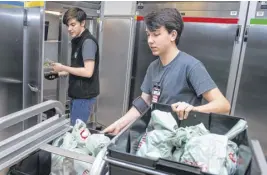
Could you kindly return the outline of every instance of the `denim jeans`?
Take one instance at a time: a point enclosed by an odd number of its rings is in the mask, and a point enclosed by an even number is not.
[[[96,102],[96,98],[93,98],[89,99],[72,99],[71,102],[70,116],[71,120],[71,125],[75,125],[77,119],[79,119],[86,123],[88,123],[87,122],[93,111],[93,107]]]

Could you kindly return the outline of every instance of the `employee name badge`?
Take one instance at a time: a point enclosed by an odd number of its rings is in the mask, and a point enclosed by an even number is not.
[[[154,85],[152,93],[152,103],[158,103],[160,95],[161,91],[160,93],[160,86],[158,85]]]

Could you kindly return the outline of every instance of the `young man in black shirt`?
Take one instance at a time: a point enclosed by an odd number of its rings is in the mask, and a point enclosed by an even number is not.
[[[71,59],[71,66],[63,65],[59,63],[54,63],[53,66],[54,71],[59,73],[59,76],[64,75],[69,75],[69,81],[68,94],[71,99],[71,108],[70,112],[71,120],[71,124],[74,126],[76,119],[80,119],[85,122],[87,122],[92,112],[93,106],[96,102],[96,98],[99,94],[99,51],[98,42],[85,26],[86,14],[82,9],[76,8],[70,8],[64,15],[63,19],[63,23],[68,27],[68,32],[72,38],[71,42],[72,46]]]

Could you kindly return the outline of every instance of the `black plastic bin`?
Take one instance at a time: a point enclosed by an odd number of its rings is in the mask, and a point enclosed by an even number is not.
[[[46,151],[40,150],[39,150],[32,153],[26,158],[21,161],[17,164],[11,167],[8,173],[8,175],[50,175],[51,171],[51,153]],[[93,126],[88,124],[87,127],[89,130],[91,134],[95,134],[99,133],[100,130],[96,130]],[[106,134],[105,135],[111,139],[115,136],[112,135]],[[106,169],[102,171],[107,173],[108,169]],[[48,144],[52,144],[52,142],[51,142]]]
[[[193,166],[168,160],[160,159],[156,161],[151,160],[146,158],[135,156],[137,150],[137,146],[150,120],[151,114],[151,109],[149,109],[142,117],[137,120],[124,132],[116,139],[114,143],[108,146],[108,151],[107,160],[109,165],[110,175],[130,175],[165,174],[193,175],[194,174],[207,174],[200,171],[198,167]],[[157,109],[162,111],[171,112],[173,116],[176,120],[179,127],[191,126],[196,125],[202,122],[205,126],[211,133],[222,134],[222,135],[228,132],[241,118],[223,115],[213,114],[209,114],[194,112],[190,112],[188,119],[180,121],[175,113],[173,113],[171,107],[168,105],[158,104],[154,104],[152,110]],[[244,145],[249,147],[250,153],[250,157],[247,164],[245,172],[246,175],[251,175],[250,171],[251,167],[251,149],[248,142],[247,132],[245,131],[232,140],[239,145],[237,146]],[[241,163],[247,161],[240,161]]]

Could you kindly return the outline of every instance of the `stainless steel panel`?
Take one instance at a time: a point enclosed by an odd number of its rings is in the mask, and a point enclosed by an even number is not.
[[[77,2],[79,1],[70,2],[66,2],[70,4],[64,4],[59,1],[47,1],[46,4],[46,10],[50,11],[54,11],[64,13],[68,9],[72,7],[78,7],[84,10],[88,16],[93,16],[98,17],[99,15],[98,11],[99,12],[98,8],[100,8],[98,4],[93,3],[89,2],[92,4]],[[94,9],[93,7],[94,5]],[[86,6],[83,6],[84,5]]]
[[[4,116],[22,109],[22,83],[23,57],[23,45],[22,47],[23,39],[23,22],[24,12],[22,8],[0,8],[0,19],[1,23],[0,32],[0,36],[2,43],[0,46],[0,58],[1,62],[0,67],[0,117]],[[22,123],[12,126],[0,132],[0,141],[22,130]]]
[[[83,1],[62,1],[59,3],[73,6],[88,8],[89,9],[94,9],[99,10],[101,6],[100,1],[94,1],[96,2],[90,1],[92,2],[85,1],[81,2]]]
[[[69,44],[70,40],[67,28],[64,24],[63,26],[62,20],[60,20],[59,31],[60,29],[60,39],[58,51],[58,62],[62,63],[64,65],[70,65],[70,51]],[[57,79],[57,99],[63,104],[65,104],[67,100],[68,79],[66,77],[62,77]]]
[[[267,5],[266,1],[259,1],[257,2],[256,11],[256,15],[255,13],[256,18],[266,18],[267,16]]]
[[[129,104],[125,104],[125,94],[127,94],[129,81],[129,77],[126,75],[130,73],[129,64],[131,64],[131,55],[132,47],[131,49],[132,31],[131,29],[132,25],[132,18],[115,18],[109,17],[111,18],[105,18],[103,22],[103,37],[104,39],[102,47],[102,54],[100,62],[100,94],[98,97],[98,110],[97,112],[98,122],[106,125],[110,124],[122,116],[124,112],[124,106]]]
[[[27,25],[24,29],[24,41],[23,45],[24,49],[23,58],[24,63],[23,72],[23,107],[26,108],[41,102],[43,101],[43,54],[44,26],[44,22],[43,15],[44,17],[43,8],[27,8]],[[37,123],[39,118],[34,119],[34,118],[25,122],[25,129]]]
[[[41,97],[42,87],[41,82],[42,84],[42,80],[43,74],[42,76],[43,62],[43,23],[44,23],[42,19],[41,18],[42,14],[42,9],[38,8],[29,8],[27,11],[27,21],[28,25],[26,28],[24,38],[25,42],[24,51],[24,81],[23,79],[24,86],[24,90],[23,94],[24,96],[25,108],[36,104],[41,102],[42,101]],[[38,90],[37,92],[33,92],[29,87],[29,84],[37,88]]]
[[[179,45],[179,49],[193,56],[201,61],[205,66],[211,76],[217,85],[224,95],[226,94],[226,90],[228,81],[229,74],[233,49],[237,25],[233,24],[212,24],[190,23],[185,23],[184,30],[182,34],[181,39]]]
[[[244,117],[248,120],[249,128],[248,128],[250,136],[259,140],[263,148],[265,155],[267,154],[267,140],[265,135],[267,132],[267,117],[266,119],[267,110],[266,105],[267,107],[267,78],[266,74],[267,70],[267,54],[266,50],[267,46],[267,26],[253,25],[249,27],[248,40],[244,60],[239,88],[236,105],[235,114],[237,116]]]
[[[239,11],[240,4],[241,3],[237,1],[225,2],[206,2],[193,1],[189,2],[141,2],[143,7],[142,9],[138,8],[137,9],[138,13],[141,15],[145,15],[153,10],[157,10],[163,8],[176,8],[181,12],[185,12],[185,16],[206,16],[223,17],[227,17],[231,16],[230,13],[232,11]]]
[[[49,21],[48,36],[47,41],[44,41],[44,60],[51,60],[57,62],[59,61],[59,52],[60,48],[59,34],[61,33],[60,29],[60,25],[62,25],[60,19],[61,16],[49,14],[46,13],[45,16],[45,21]],[[44,101],[50,99],[56,100],[57,98],[57,85],[58,81],[56,80],[48,80],[44,79],[43,84]]]
[[[226,97],[230,102],[232,107],[231,112],[230,114],[232,115],[234,111],[235,93],[235,88],[237,80],[238,71],[239,69],[240,55],[243,43],[242,41],[246,24],[247,15],[249,7],[250,2],[249,2],[244,1],[240,2],[240,10],[238,24],[240,29],[239,36],[240,37],[236,37],[233,53],[232,58],[227,86]]]

